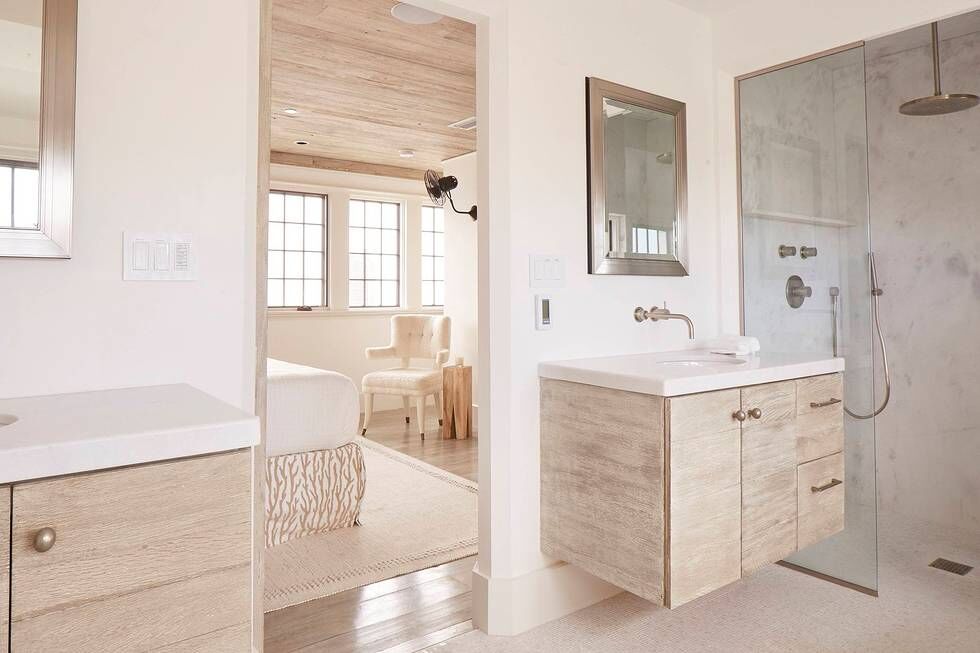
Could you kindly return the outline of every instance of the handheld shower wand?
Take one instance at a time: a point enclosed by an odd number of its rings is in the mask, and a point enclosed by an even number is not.
[[[879,286],[874,255],[872,251],[869,256],[872,304],[872,316],[877,338],[882,355],[882,363],[885,382],[885,391],[882,403],[878,408],[867,414],[861,414],[851,411],[845,403],[843,408],[848,415],[856,419],[870,419],[880,414],[888,404],[891,392],[890,375],[886,348],[880,326],[879,311],[879,298],[883,295],[883,291]],[[833,325],[833,355],[838,357],[838,305],[840,291],[838,287],[830,287],[830,294],[832,301]]]

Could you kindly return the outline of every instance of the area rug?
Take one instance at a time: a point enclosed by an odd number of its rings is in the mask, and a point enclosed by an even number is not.
[[[472,555],[477,552],[477,484],[364,438],[358,438],[366,463],[366,491],[358,526],[292,540],[265,551],[265,611],[269,612]]]

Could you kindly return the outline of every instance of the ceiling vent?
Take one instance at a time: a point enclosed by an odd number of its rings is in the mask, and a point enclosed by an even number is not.
[[[453,123],[449,125],[450,128],[459,129],[467,131],[471,131],[476,129],[477,123],[477,118],[473,116]]]

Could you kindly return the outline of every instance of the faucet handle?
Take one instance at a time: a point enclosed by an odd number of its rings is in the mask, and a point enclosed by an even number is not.
[[[637,306],[634,310],[633,315],[636,322],[643,322],[648,318],[649,312],[641,306]]]

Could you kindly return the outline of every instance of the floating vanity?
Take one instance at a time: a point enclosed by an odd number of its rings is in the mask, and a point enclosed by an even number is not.
[[[258,419],[184,384],[50,396],[0,400],[0,594],[0,651],[63,651],[248,651],[251,645],[252,446],[258,442]]]
[[[655,603],[675,608],[844,529],[844,480],[842,390],[843,359],[799,354],[764,354],[737,358],[690,349],[684,351],[541,363],[541,551],[576,566]]]

